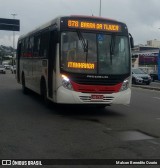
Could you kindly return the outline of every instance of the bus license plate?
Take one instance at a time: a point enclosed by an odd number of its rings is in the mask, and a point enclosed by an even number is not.
[[[91,95],[91,99],[94,100],[98,100],[103,99],[104,96],[102,95]]]

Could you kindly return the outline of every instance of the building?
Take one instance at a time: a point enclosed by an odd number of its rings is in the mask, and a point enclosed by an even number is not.
[[[145,69],[148,74],[149,72],[157,70],[158,66],[158,58],[159,48],[157,47],[149,46],[137,45],[132,51],[132,67],[136,67],[134,68],[140,67]]]
[[[155,47],[156,49],[156,47],[159,48],[160,48],[160,41],[159,41],[156,39],[152,40],[147,41],[147,46]]]

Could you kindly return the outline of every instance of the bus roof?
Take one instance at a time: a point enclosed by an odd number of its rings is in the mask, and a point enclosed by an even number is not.
[[[101,20],[106,21],[104,20],[109,21],[111,21],[119,23],[124,24],[124,23],[113,19],[96,16],[82,15],[71,15],[69,16],[58,16],[55,18],[42,25],[38,27],[37,27],[31,31],[25,34],[20,36],[19,39],[19,40],[30,35],[42,30],[49,27],[53,25],[56,25],[61,24],[59,22],[61,18],[74,18],[89,19],[95,19],[99,20],[103,21]]]
[[[98,16],[91,15],[93,16],[85,15],[72,15],[69,17],[74,17],[87,18],[95,19],[108,20],[114,21],[118,22],[118,21],[110,18],[106,18]]]

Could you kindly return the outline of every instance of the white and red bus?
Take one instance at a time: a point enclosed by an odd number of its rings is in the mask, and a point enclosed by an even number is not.
[[[113,20],[99,17],[87,16],[65,16],[61,17],[58,17],[25,35],[21,36],[18,41],[17,52],[17,80],[22,86],[24,93],[29,89],[41,95],[45,100],[49,100],[56,103],[69,104],[99,104],[103,105],[120,104],[129,104],[131,95],[131,48],[133,45],[133,39],[129,33],[126,24]]]

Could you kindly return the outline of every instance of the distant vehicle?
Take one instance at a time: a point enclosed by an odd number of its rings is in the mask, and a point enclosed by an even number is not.
[[[10,65],[6,64],[4,65],[5,69],[10,69]]]
[[[151,76],[150,75],[146,73],[142,70],[138,68],[133,68],[132,71],[132,83],[135,84],[145,84],[149,85],[151,82]]]
[[[14,74],[16,73],[16,65],[14,65],[10,67],[11,73]]]
[[[0,65],[0,73],[5,74],[6,72],[5,67],[2,65]]]
[[[158,72],[156,71],[154,71],[150,73],[151,78],[153,82],[156,80],[158,80]]]

